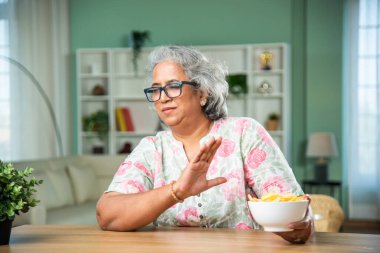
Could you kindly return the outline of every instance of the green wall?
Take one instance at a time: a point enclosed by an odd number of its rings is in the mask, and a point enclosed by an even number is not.
[[[190,45],[210,45],[282,42],[289,43],[291,48],[292,70],[291,84],[292,130],[292,158],[290,162],[295,174],[299,180],[305,177],[312,177],[311,163],[304,160],[304,149],[308,134],[315,131],[330,131],[336,133],[339,149],[341,145],[342,109],[341,103],[342,98],[342,40],[343,0],[194,0],[190,1],[168,0],[70,0],[70,24],[73,71],[72,79],[73,101],[73,115],[76,115],[75,86],[75,52],[77,48],[118,47],[127,47],[126,39],[130,30],[150,30],[152,40],[145,46],[153,46],[172,43]],[[330,169],[331,179],[341,179],[341,161],[338,157],[333,162]],[[77,135],[72,143],[77,143]],[[75,144],[72,149],[77,152]]]

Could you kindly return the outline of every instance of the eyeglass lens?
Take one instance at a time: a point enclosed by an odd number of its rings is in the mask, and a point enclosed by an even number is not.
[[[157,101],[161,98],[161,94],[163,90],[168,97],[170,98],[174,98],[181,95],[181,90],[182,86],[181,84],[173,83],[169,83],[163,87],[154,87],[147,89],[146,95],[147,93],[148,100],[153,102]]]

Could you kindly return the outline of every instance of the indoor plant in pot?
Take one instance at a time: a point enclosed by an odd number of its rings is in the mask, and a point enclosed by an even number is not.
[[[5,164],[0,159],[0,232],[0,245],[5,245],[9,244],[10,235],[13,219],[14,221],[15,215],[20,215],[20,212],[27,212],[30,207],[34,207],[39,201],[33,196],[36,191],[35,187],[43,182],[42,180],[38,180],[33,177],[29,177],[34,169],[31,168],[27,168],[23,170],[16,170],[12,164]]]
[[[109,117],[107,112],[102,110],[100,110],[82,118],[83,124],[83,130],[87,132],[94,132],[97,136],[97,138],[94,138],[93,153],[97,154],[104,153],[106,139],[108,134],[109,128]]]

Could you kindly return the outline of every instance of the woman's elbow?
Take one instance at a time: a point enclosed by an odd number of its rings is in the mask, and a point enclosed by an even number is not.
[[[101,229],[105,231],[132,231],[136,229],[136,225],[125,223],[128,219],[125,217],[120,217],[120,213],[118,212],[118,208],[115,209],[110,206],[113,204],[108,201],[110,196],[107,196],[103,195],[99,200],[96,207],[96,217],[98,224],[100,228]]]
[[[111,230],[109,226],[109,225],[111,222],[110,215],[107,215],[107,209],[104,208],[104,205],[105,206],[103,202],[104,202],[103,195],[99,200],[96,207],[96,217],[99,227],[103,230]]]

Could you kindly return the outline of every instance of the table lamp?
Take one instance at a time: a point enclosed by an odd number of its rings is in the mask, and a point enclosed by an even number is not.
[[[329,159],[338,155],[336,140],[334,134],[325,132],[320,132],[316,133],[313,133],[309,136],[306,154],[307,158],[315,158],[315,180],[319,182],[326,182],[328,179],[328,165]]]

